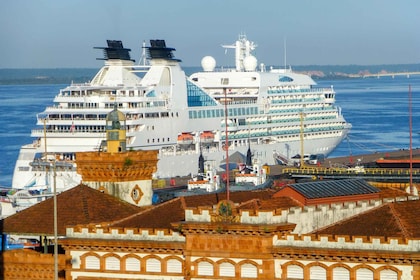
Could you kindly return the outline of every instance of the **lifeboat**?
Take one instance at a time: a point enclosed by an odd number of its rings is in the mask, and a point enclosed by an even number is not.
[[[194,139],[192,134],[190,133],[186,133],[184,132],[179,135],[178,134],[177,143],[180,145],[189,145],[193,143],[193,139]]]
[[[214,141],[215,136],[213,132],[211,131],[205,131],[200,134],[200,142],[203,143],[210,143]]]

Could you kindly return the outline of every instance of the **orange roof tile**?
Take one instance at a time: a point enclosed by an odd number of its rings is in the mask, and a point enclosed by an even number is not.
[[[312,233],[319,234],[343,235],[358,236],[375,236],[390,237],[413,238],[420,238],[420,216],[418,213],[418,209],[420,209],[420,200],[415,200],[411,201],[405,201],[389,203],[384,204],[376,208],[337,223],[314,232]]]
[[[254,210],[267,210],[284,209],[288,209],[292,207],[301,207],[305,206],[292,198],[288,197],[278,197],[276,198],[268,199],[266,200],[256,199],[248,201],[240,205],[239,205],[238,209],[245,210],[253,209]]]
[[[155,206],[145,211],[133,215],[120,220],[115,220],[107,225],[114,227],[143,228],[155,228],[168,229],[172,228],[171,223],[183,221],[185,220],[185,208],[194,208],[200,206],[211,206],[215,205],[222,200],[226,200],[226,193],[209,193],[211,194],[196,195],[179,197]],[[230,200],[236,203],[243,203],[243,202],[255,199],[264,200],[270,199],[274,191],[267,189],[263,190],[234,192],[230,193]]]
[[[58,234],[61,236],[65,235],[65,230],[66,226],[79,224],[98,223],[111,220],[119,219],[133,214],[143,210],[135,205],[130,204],[110,195],[101,192],[84,185],[80,185],[57,195],[57,212]],[[6,218],[0,222],[1,231],[5,233],[39,235],[54,235],[54,202],[53,198],[49,198],[24,210]]]
[[[377,187],[380,191],[380,198],[389,198],[404,197],[408,197],[409,195],[408,193],[403,190],[391,187]]]

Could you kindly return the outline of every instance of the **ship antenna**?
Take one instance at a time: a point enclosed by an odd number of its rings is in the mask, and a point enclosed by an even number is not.
[[[142,53],[141,57],[139,61],[139,65],[144,66],[148,65],[147,64],[146,47],[146,43],[147,42],[143,41],[142,46]]]

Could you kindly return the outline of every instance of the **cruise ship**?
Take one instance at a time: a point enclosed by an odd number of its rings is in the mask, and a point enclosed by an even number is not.
[[[89,83],[78,84],[73,83],[63,89],[55,96],[53,104],[37,115],[37,128],[32,131],[33,143],[22,146],[16,163],[12,184],[12,188],[50,188],[54,179],[58,192],[75,186],[81,182],[81,176],[76,172],[75,153],[82,151],[99,151],[105,138],[105,117],[116,106],[126,117],[127,150],[159,150],[159,161],[155,178],[169,178],[197,173],[200,152],[206,161],[219,171],[226,167],[226,156],[234,155],[245,158],[249,146],[252,150],[253,157],[263,164],[288,164],[291,158],[299,154],[321,154],[328,156],[349,132],[351,126],[342,116],[340,108],[335,105],[335,92],[332,86],[325,88],[318,87],[310,76],[294,72],[290,69],[268,69],[252,54],[257,46],[242,34],[234,44],[221,46],[227,48],[233,48],[235,53],[235,67],[219,67],[212,56],[204,56],[201,62],[202,71],[187,76],[180,65],[181,60],[174,57],[174,48],[167,47],[164,40],[150,40],[150,46],[143,46],[148,63],[137,64],[130,57],[130,49],[124,47],[121,41],[107,40],[107,47],[100,47],[104,54],[104,65]],[[228,162],[235,165],[240,162]]]

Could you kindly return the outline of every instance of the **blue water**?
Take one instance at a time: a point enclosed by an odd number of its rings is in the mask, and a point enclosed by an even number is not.
[[[35,128],[36,120],[36,114],[42,112],[46,106],[50,106],[54,97],[61,87],[62,89],[66,85],[0,85],[0,110],[1,114],[0,123],[0,186],[11,186],[13,171],[20,147],[25,144],[32,143],[32,138],[30,137],[31,129]]]
[[[318,85],[327,86],[334,85],[336,92],[336,105],[341,107],[345,117],[353,126],[348,138],[340,144],[330,157],[338,156],[357,155],[382,151],[389,151],[409,148],[409,85],[412,85],[412,103],[413,147],[420,147],[420,76],[413,76],[409,78],[403,77],[391,77],[326,81],[318,81]],[[0,128],[0,186],[11,186],[13,171],[20,147],[33,141],[30,137],[31,129],[35,128],[36,113],[42,112],[46,106],[50,106],[54,97],[60,89],[67,85],[0,85],[0,109],[1,113]]]
[[[420,76],[405,77],[400,76],[395,78],[389,77],[345,80],[335,81],[322,81],[317,83],[323,85],[333,84],[337,93],[336,98],[336,105],[341,107],[346,120],[352,124],[352,129],[347,140],[343,141],[329,157],[356,155],[386,151],[405,149],[410,148],[410,131],[409,127],[410,120],[409,107],[409,87],[411,84],[412,138],[412,148],[420,147]]]

